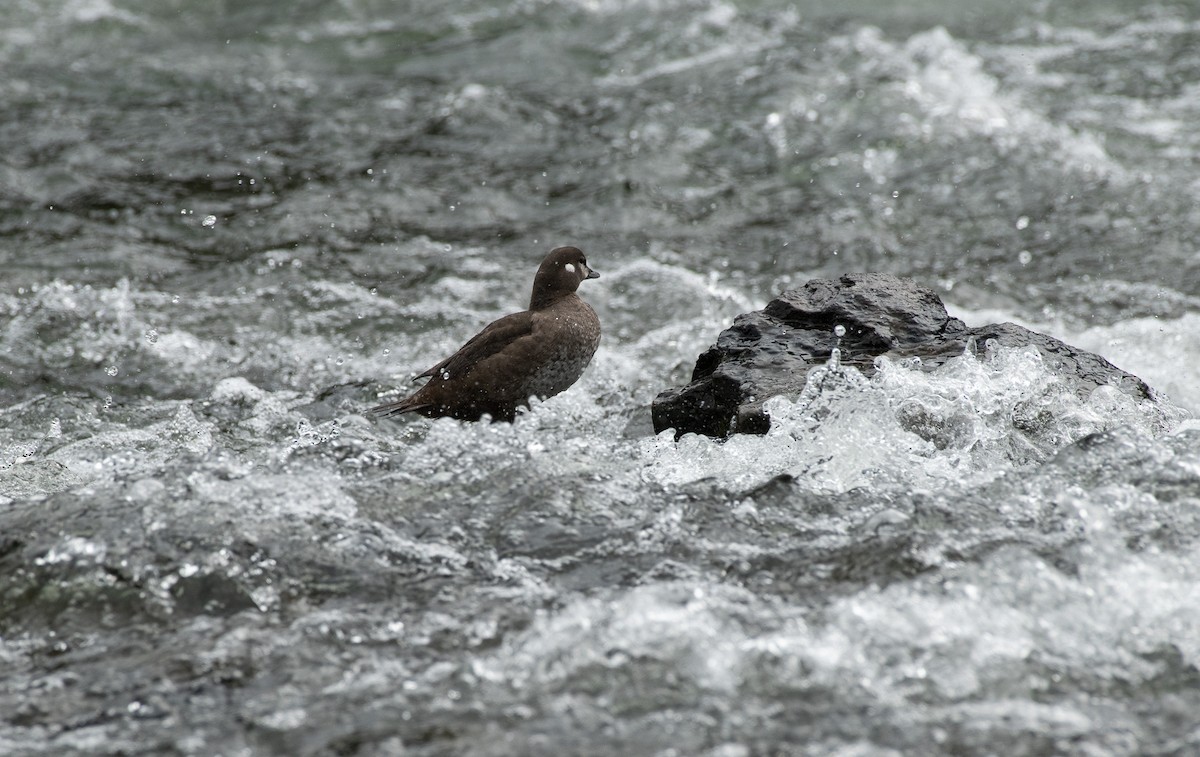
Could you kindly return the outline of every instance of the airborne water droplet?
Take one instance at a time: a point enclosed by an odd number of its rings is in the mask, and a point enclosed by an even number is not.
[[[205,216],[202,222],[202,226],[207,227],[214,227],[217,221],[217,217],[211,214],[206,216]]]
[[[110,376],[116,376],[119,372],[119,368],[114,365],[106,367],[105,372]]]
[[[841,351],[840,347],[841,339],[846,333],[845,327],[840,324],[836,324],[833,330],[836,338],[836,342],[831,351],[828,363],[829,370],[835,373],[840,372]]]

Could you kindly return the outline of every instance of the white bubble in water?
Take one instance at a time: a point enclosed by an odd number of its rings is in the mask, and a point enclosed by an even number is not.
[[[207,227],[211,227],[215,226],[218,218],[214,215],[210,214],[210,215],[205,216],[202,222],[202,226]]]
[[[1018,255],[1018,260],[1021,265],[1028,265],[1032,260],[1032,253],[1028,250],[1021,250]]]
[[[1016,228],[1019,230],[1024,230],[1029,226],[1030,220],[1027,216],[1020,216],[1016,221]]]
[[[159,336],[159,332],[155,329],[151,329],[145,333],[145,337],[148,342],[152,344],[157,343]]]
[[[839,324],[834,327],[834,335],[840,338],[844,336],[846,332],[846,329],[843,325]]]
[[[119,368],[114,365],[110,365],[105,370],[106,374],[110,376],[116,376],[119,372]]]

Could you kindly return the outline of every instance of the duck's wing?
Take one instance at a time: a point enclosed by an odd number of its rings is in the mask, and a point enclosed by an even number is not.
[[[467,342],[455,353],[417,376],[414,380],[427,377],[453,377],[461,375],[487,358],[503,350],[518,340],[531,334],[533,330],[533,315],[529,310],[511,314],[491,323]]]

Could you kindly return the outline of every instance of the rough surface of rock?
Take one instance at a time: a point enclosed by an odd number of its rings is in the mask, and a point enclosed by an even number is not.
[[[1059,370],[1071,389],[1083,397],[1101,385],[1113,385],[1136,399],[1158,400],[1155,392],[1144,381],[1119,369],[1097,355],[1076,348],[1051,337],[1008,323],[969,328],[960,320],[949,316],[937,294],[911,280],[887,274],[847,274],[836,280],[815,279],[772,300],[763,310],[740,315],[698,359],[689,385],[660,393],[651,405],[655,432],[673,428],[678,435],[693,432],[721,438],[734,433],[766,433],[771,422],[762,407],[765,400],[780,394],[796,395],[803,389],[809,369],[827,362],[837,341],[833,329],[840,324],[846,330],[840,341],[842,365],[852,365],[867,376],[873,375],[875,358],[882,355],[893,358],[920,357],[924,368],[931,370],[965,351],[972,342],[981,351],[990,339],[1006,347],[1034,346]]]

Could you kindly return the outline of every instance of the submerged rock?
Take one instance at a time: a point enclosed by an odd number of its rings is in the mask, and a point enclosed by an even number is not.
[[[1157,393],[1142,380],[1117,368],[1101,357],[1009,322],[972,328],[949,315],[936,293],[912,280],[882,273],[847,274],[836,280],[815,279],[772,300],[763,310],[740,315],[698,359],[689,385],[661,392],[651,405],[655,432],[674,427],[678,436],[689,431],[719,438],[735,433],[765,434],[771,425],[762,403],[779,394],[796,395],[804,388],[809,369],[828,363],[834,346],[839,347],[841,364],[854,366],[868,377],[874,374],[876,357],[919,358],[923,368],[931,370],[966,351],[981,354],[990,343],[1008,347],[1035,346],[1073,392],[1083,399],[1099,386],[1112,385],[1136,400],[1159,401]],[[838,325],[846,330],[840,338],[834,332]]]

